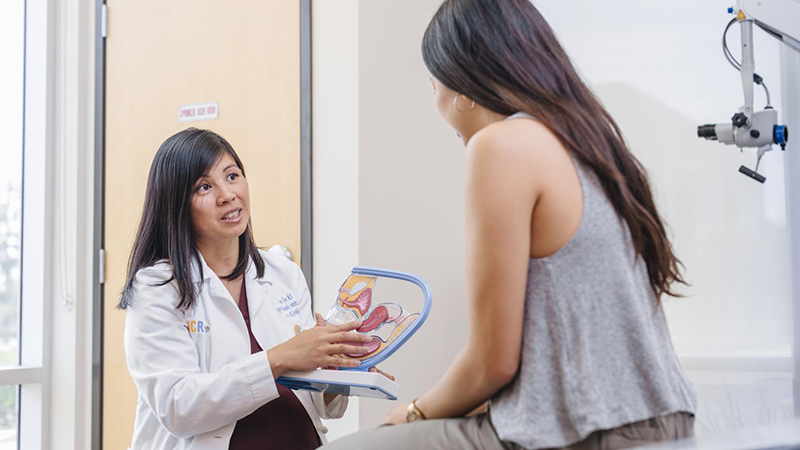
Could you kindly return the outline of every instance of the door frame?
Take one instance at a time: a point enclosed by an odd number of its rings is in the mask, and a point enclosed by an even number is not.
[[[103,339],[104,297],[103,293],[104,265],[104,252],[105,150],[106,57],[106,0],[95,0],[95,138],[94,208],[93,277],[92,294],[93,298],[92,363],[92,399],[91,450],[101,450],[102,445],[103,391]],[[311,0],[300,0],[300,107],[301,227],[301,246],[300,261],[309,289],[313,294],[312,279],[312,186],[311,147],[312,143],[311,86]]]

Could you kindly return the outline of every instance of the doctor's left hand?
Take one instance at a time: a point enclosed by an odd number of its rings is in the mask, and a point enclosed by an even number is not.
[[[379,369],[375,365],[369,369],[369,372],[378,373],[391,380],[392,381],[396,381],[394,376]],[[319,314],[315,312],[316,327],[325,326],[327,325],[325,319]],[[338,366],[326,366],[321,369],[332,370],[338,370]]]

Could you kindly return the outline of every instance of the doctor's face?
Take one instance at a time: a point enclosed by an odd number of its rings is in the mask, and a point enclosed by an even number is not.
[[[221,242],[238,239],[240,235],[246,231],[250,219],[249,206],[249,189],[247,181],[234,160],[228,153],[224,153],[209,171],[195,183],[191,203],[191,216],[196,239],[203,242]]]

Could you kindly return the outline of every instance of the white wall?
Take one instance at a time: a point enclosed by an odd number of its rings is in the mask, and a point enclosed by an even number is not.
[[[358,63],[358,15],[359,5],[357,0],[312,1],[312,153],[313,303],[315,311],[325,315],[335,299],[341,284],[354,266],[358,265],[359,170]],[[339,420],[326,422],[329,429],[328,438],[333,439],[358,429],[359,399],[352,398],[345,417]]]
[[[789,357],[791,333],[788,274],[788,240],[783,183],[783,155],[778,151],[765,155],[761,170],[769,179],[762,187],[737,172],[739,165],[755,166],[754,151],[741,154],[735,148],[696,138],[696,125],[728,121],[744,100],[739,74],[724,59],[720,44],[722,30],[731,17],[724,12],[729,3],[719,0],[700,2],[685,0],[662,3],[646,3],[624,0],[601,4],[570,1],[541,0],[536,2],[549,20],[581,72],[622,127],[631,147],[652,175],[660,204],[673,233],[677,252],[687,267],[690,299],[670,302],[669,312],[678,351],[684,355],[772,353]],[[773,106],[781,112],[779,43],[759,30],[755,44],[757,69],[771,89]],[[728,38],[734,54],[739,55],[739,27],[733,27]],[[763,108],[763,91],[756,89],[757,108]]]
[[[419,0],[399,2],[391,0],[369,0],[360,3],[360,89],[359,258],[362,265],[392,268],[418,274],[429,283],[433,291],[433,307],[427,322],[413,338],[383,366],[397,377],[401,386],[400,401],[410,401],[429,389],[449,365],[466,340],[467,320],[465,285],[463,212],[464,150],[460,139],[437,113],[428,72],[422,61],[420,46],[423,33],[440,2],[436,0]],[[394,404],[376,400],[363,400],[360,424],[363,428],[380,424]]]
[[[800,52],[795,52],[784,46],[781,50],[782,79],[783,83],[782,104],[784,108],[787,126],[793,130],[800,130]],[[788,144],[785,168],[788,221],[791,229],[796,230],[800,229],[800,177],[796,176],[800,171],[800,141],[794,137]],[[795,230],[791,237],[792,271],[793,323],[800,324],[800,236]],[[794,409],[796,417],[800,412],[800,377],[796,376],[800,371],[800,326],[795,326],[793,354],[794,364]]]
[[[400,401],[409,401],[426,390],[442,374],[464,342],[467,327],[464,295],[462,170],[464,154],[461,142],[436,112],[430,82],[420,55],[421,36],[440,1],[434,0],[391,1],[387,0],[313,1],[313,104],[314,280],[315,308],[325,312],[333,302],[339,287],[355,264],[409,271],[425,278],[433,289],[434,305],[427,324],[381,368],[397,376],[401,388]],[[342,422],[329,421],[330,437],[379,424],[396,403],[361,398],[356,423],[349,418]]]

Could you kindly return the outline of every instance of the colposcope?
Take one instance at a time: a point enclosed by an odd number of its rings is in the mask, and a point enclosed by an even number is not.
[[[726,58],[734,68],[740,71],[744,94],[744,104],[732,117],[730,122],[698,126],[698,137],[718,141],[724,144],[737,146],[742,150],[746,148],[757,148],[757,158],[754,170],[742,165],[739,172],[763,184],[767,178],[757,172],[763,155],[777,145],[785,150],[789,137],[789,131],[786,125],[778,122],[778,112],[772,107],[769,91],[763,78],[755,72],[753,38],[754,24],[796,51],[800,51],[800,4],[793,0],[738,0],[736,7],[729,8],[728,12],[735,15],[723,32],[722,47]],[[741,28],[741,62],[737,61],[729,49],[727,43],[727,31],[737,22]],[[766,95],[766,105],[762,111],[754,110],[754,85],[759,85],[764,88]]]

